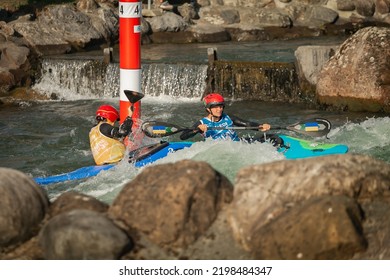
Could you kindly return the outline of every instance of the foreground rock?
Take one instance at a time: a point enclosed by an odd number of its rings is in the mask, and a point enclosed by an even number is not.
[[[317,94],[319,101],[323,104],[333,105],[342,109],[348,109],[354,111],[367,111],[376,112],[381,111],[390,112],[390,28],[382,28],[373,27],[362,29],[348,39],[338,48],[336,52],[324,66],[318,77],[317,90]]]
[[[160,2],[155,0],[154,9],[147,10],[145,4],[141,27],[141,39],[143,44],[156,43],[207,43],[231,41],[247,41],[300,38],[327,35],[342,35],[351,34],[368,25],[390,26],[390,5],[389,1],[341,1],[282,1],[278,0],[250,1],[232,0],[226,1],[192,0],[176,0],[171,3],[172,8],[167,11],[158,7]],[[37,99],[37,94],[29,94],[29,88],[39,76],[39,60],[41,56],[54,55],[103,48],[117,44],[119,39],[119,15],[118,0],[77,0],[76,4],[52,5],[31,9],[31,13],[22,14],[18,11],[8,16],[0,13],[0,60],[0,104],[14,104],[14,94],[9,92],[16,87],[26,87],[26,96],[22,100]],[[343,109],[376,111],[381,110],[388,111],[388,63],[366,69],[383,73],[373,74],[363,71],[368,76],[363,79],[357,79],[353,91],[348,92],[349,80],[356,77],[351,70],[347,76],[330,69],[340,82],[329,86],[323,77],[319,91],[319,99],[325,106],[331,104]],[[314,83],[317,79],[317,73],[323,64],[322,58],[329,58],[331,53],[326,50],[316,52],[318,61],[313,57],[314,67],[309,65],[303,74],[299,73],[301,89],[289,91],[296,83],[295,74],[290,76],[295,84],[289,86],[290,80],[286,84],[287,89],[282,91],[291,98],[290,102],[302,99],[311,103],[316,99]],[[258,101],[267,96],[256,90],[257,84],[247,90],[247,85],[228,82],[244,89],[248,96],[253,96]],[[381,60],[374,55],[375,63],[386,62],[387,51]],[[237,81],[241,81],[241,76],[232,78]],[[233,92],[227,86],[226,94]],[[368,94],[359,95],[355,93],[360,91]],[[214,90],[224,92],[223,88]],[[297,65],[304,67],[298,60]],[[387,46],[381,46],[385,51]],[[54,93],[50,98],[56,98]],[[49,98],[45,96],[38,99]],[[330,81],[336,80],[330,77]]]
[[[147,236],[149,240],[160,246],[172,249],[185,247],[197,240],[213,223],[222,207],[232,199],[233,187],[226,177],[218,173],[209,164],[202,162],[196,162],[187,160],[176,164],[159,165],[146,169],[132,181],[126,185],[110,207],[109,212],[113,219],[123,222],[131,235],[132,229]]]
[[[292,161],[285,161],[247,167],[240,170],[237,174],[233,201],[230,210],[230,221],[236,238],[245,248],[256,256],[274,259],[300,258],[348,258],[365,248],[364,226],[373,226],[369,224],[363,226],[362,221],[363,215],[359,213],[359,205],[368,201],[385,201],[389,194],[388,185],[390,181],[390,165],[366,156],[348,155],[333,156]],[[293,233],[294,241],[290,240],[291,236],[287,235],[282,236],[285,232],[276,227],[290,219],[288,231]],[[327,195],[349,197],[352,201],[346,198],[318,200],[314,206],[312,199]],[[270,242],[282,250],[270,249]],[[306,238],[298,237],[297,231],[305,234]],[[320,228],[326,229],[322,223],[327,224],[327,231],[319,231]],[[306,218],[304,222],[301,217],[302,213]],[[323,217],[332,215],[332,219]],[[285,223],[281,228],[287,228]],[[343,234],[339,231],[343,227]],[[351,250],[344,250],[347,246]],[[330,205],[339,205],[334,208]],[[331,257],[328,252],[333,252]],[[348,237],[342,237],[348,233]]]
[[[363,234],[363,223],[364,215],[360,208],[359,204],[352,198],[345,196],[333,196],[325,195],[311,198],[294,207],[289,211],[283,213],[263,227],[252,229],[256,233],[251,241],[252,244],[251,249],[256,259],[349,259],[353,257],[355,253],[364,251],[367,247],[367,242]],[[310,233],[311,238],[309,240],[306,232]]]
[[[108,209],[108,205],[92,197],[79,193],[72,191],[68,191],[59,196],[53,203],[51,203],[50,207],[47,213],[47,220],[58,215],[69,212],[75,209],[79,209],[88,210],[100,213],[105,213]]]
[[[44,218],[49,205],[49,201],[44,191],[33,182],[30,177],[21,172],[12,169],[4,168],[0,168],[0,252],[5,248],[25,241],[29,239],[37,233],[41,222]]]
[[[0,205],[1,215],[0,231],[4,237],[13,236],[3,243],[0,252],[0,259],[216,259],[330,259],[388,259],[390,239],[389,200],[390,164],[365,156],[349,154],[297,160],[286,160],[246,167],[239,171],[234,187],[225,177],[206,163],[187,160],[145,168],[136,178],[126,184],[110,207],[92,197],[74,192],[65,193],[49,204],[43,191],[38,188],[30,177],[11,169],[0,169],[0,178],[12,178],[12,180],[2,180]],[[22,189],[27,211],[20,211],[21,215],[14,215],[9,209],[18,212],[20,204],[6,204],[8,195],[15,188]],[[23,230],[15,230],[13,222],[34,220],[34,223],[24,223]],[[31,213],[47,213],[44,218],[39,214],[37,220]],[[31,203],[39,192],[38,200],[47,203]]]
[[[125,232],[116,227],[114,223],[103,214],[88,210],[82,210],[78,209],[58,215],[48,221],[42,229],[39,236],[39,243],[42,249],[44,259],[62,260],[101,259],[119,259],[121,256],[132,248],[132,242]]]

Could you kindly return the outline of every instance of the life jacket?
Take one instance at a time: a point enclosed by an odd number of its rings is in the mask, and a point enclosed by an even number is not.
[[[91,151],[95,161],[97,165],[101,165],[105,164],[114,163],[120,161],[124,157],[126,149],[125,145],[117,139],[111,138],[106,136],[100,132],[100,127],[103,122],[100,122],[99,124],[92,128],[89,134]]]
[[[202,135],[206,138],[210,137],[213,139],[230,139],[234,141],[238,141],[240,140],[237,133],[233,130],[226,129],[222,130],[215,130],[209,129]],[[209,119],[209,118],[205,117],[200,120],[201,123],[206,125],[210,128],[211,127],[231,127],[233,126],[233,122],[229,116],[224,113],[223,113],[220,120],[218,122],[214,122]]]

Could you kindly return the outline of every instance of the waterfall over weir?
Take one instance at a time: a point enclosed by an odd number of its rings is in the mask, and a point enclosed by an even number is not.
[[[66,59],[56,59],[46,58],[42,61],[40,78],[33,88],[38,91],[56,99],[70,100],[85,99],[110,98],[119,96],[119,63],[111,63],[107,65],[98,60]],[[142,64],[142,87],[143,93],[147,96],[163,96],[194,98],[200,98],[202,95],[206,86],[207,64],[168,64],[161,63],[157,64]]]

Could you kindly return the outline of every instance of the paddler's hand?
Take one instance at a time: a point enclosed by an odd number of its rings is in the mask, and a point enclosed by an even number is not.
[[[132,130],[133,121],[130,116],[126,117],[125,121],[120,125],[119,130],[119,134],[122,136],[127,136]]]
[[[259,130],[265,132],[263,131],[267,131],[270,130],[271,126],[270,125],[265,123],[266,124],[259,125]]]
[[[131,117],[132,117],[134,108],[134,107],[133,103],[130,107],[129,105],[128,112],[128,116]]]
[[[198,127],[199,130],[203,133],[205,133],[207,130],[207,125],[203,124],[200,124]]]

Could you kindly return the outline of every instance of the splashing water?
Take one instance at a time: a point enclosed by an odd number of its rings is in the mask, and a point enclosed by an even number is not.
[[[379,159],[390,162],[390,117],[377,118],[371,117],[373,118],[367,118],[364,122],[356,123],[348,122],[342,126],[332,130],[329,136],[333,141],[347,143],[349,147],[350,153],[367,154]]]
[[[156,164],[161,164],[171,162],[175,162],[184,159],[191,159],[197,161],[204,161],[210,164],[215,169],[226,176],[233,183],[239,169],[245,166],[273,161],[277,160],[281,160],[285,158],[282,154],[277,152],[275,148],[270,143],[258,143],[248,144],[243,142],[223,141],[225,140],[217,141],[207,139],[206,141],[195,143],[189,148],[178,151],[156,162]]]
[[[18,108],[3,108],[0,118],[0,166],[17,169],[34,177],[49,176],[64,173],[86,166],[94,165],[89,146],[88,134],[90,129],[94,124],[94,113],[97,107],[106,103],[115,105],[116,99],[102,99],[100,100],[81,100],[62,102],[46,102]],[[286,125],[297,121],[319,116],[329,119],[334,126],[328,136],[330,138],[313,139],[320,142],[336,143],[348,145],[351,153],[367,155],[390,162],[390,120],[389,116],[366,118],[366,114],[337,113],[308,110],[295,106],[272,103],[239,101],[228,104],[226,112],[258,122],[267,122],[273,125]],[[161,164],[186,159],[205,161],[228,178],[233,184],[238,170],[245,166],[279,160],[285,160],[283,155],[276,152],[270,144],[264,143],[247,144],[238,142],[210,141],[199,141],[202,137],[195,137],[191,140],[196,142],[191,148],[178,151],[154,163]],[[135,168],[124,160],[111,170],[101,172],[97,177],[75,181],[71,181],[45,186],[50,198],[53,199],[62,193],[71,190],[76,190],[91,195],[108,203],[112,201],[123,186],[141,172],[144,168]],[[182,126],[189,126],[204,115],[204,109],[198,99],[178,98],[169,98],[161,97],[146,97],[142,102],[143,120],[159,120]],[[164,139],[144,139],[144,145],[162,140],[179,141],[178,134]],[[247,130],[246,134],[256,134]],[[303,138],[301,134],[292,136]],[[277,131],[284,133],[291,133],[286,131]],[[339,121],[348,119],[353,121]],[[356,121],[363,118],[365,121]]]
[[[94,113],[97,107],[106,103],[115,105],[116,99],[102,99],[100,100],[78,100],[62,102],[44,102],[18,108],[3,108],[0,118],[0,166],[17,169],[34,177],[49,176],[72,171],[81,167],[94,165],[89,145],[88,136],[89,130],[94,124]],[[346,144],[352,153],[368,155],[390,163],[390,117],[386,116],[366,118],[365,114],[340,113],[315,111],[284,104],[238,101],[228,104],[226,109],[228,113],[259,122],[267,122],[273,125],[288,125],[297,121],[319,116],[329,119],[334,124],[328,138],[312,139],[319,142]],[[190,139],[196,142],[191,148],[178,151],[154,163],[161,164],[186,159],[205,161],[233,182],[239,169],[245,166],[279,160],[285,160],[283,155],[276,152],[270,144],[264,143],[249,144],[225,141],[201,141],[201,137]],[[91,195],[108,203],[112,201],[125,183],[133,179],[144,168],[135,168],[124,160],[115,167],[92,178],[44,186],[52,200],[62,193],[71,190],[75,190]],[[159,120],[182,126],[189,126],[204,115],[204,109],[198,99],[176,98],[165,98],[159,97],[146,97],[142,102],[143,120]],[[163,140],[178,141],[178,134],[164,139],[144,139],[144,145]],[[274,131],[278,133],[290,133],[285,131]],[[253,134],[257,133],[248,131],[244,134]],[[303,138],[301,134],[292,136]],[[357,119],[366,119],[358,122]],[[347,122],[342,120],[353,120]]]

